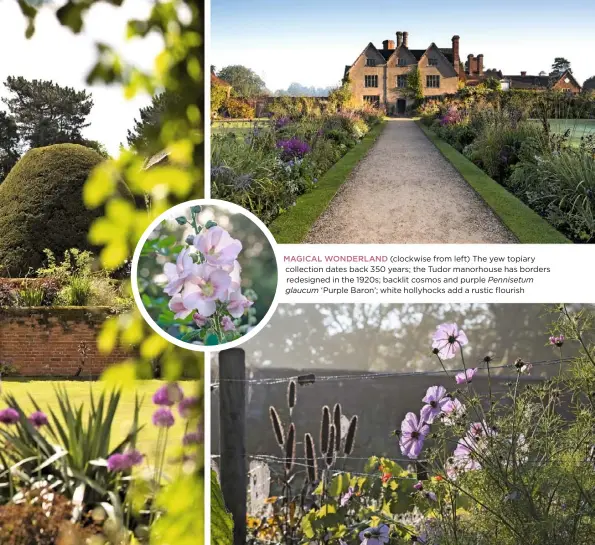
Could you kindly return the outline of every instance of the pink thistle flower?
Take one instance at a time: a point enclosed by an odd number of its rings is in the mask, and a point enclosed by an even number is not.
[[[420,412],[420,417],[423,422],[430,424],[434,422],[435,418],[443,412],[445,407],[450,403],[451,399],[447,395],[446,389],[441,386],[432,386],[428,388],[425,397],[421,400],[426,403]]]
[[[455,374],[455,379],[457,384],[470,383],[471,383],[474,376],[477,373],[478,369],[476,368],[472,368],[460,373]]]
[[[219,226],[215,226],[208,229],[203,229],[194,239],[194,246],[202,253],[209,264],[217,266],[233,264],[242,249],[242,243],[238,240],[233,238],[226,230]]]
[[[437,354],[443,359],[451,359],[455,357],[458,349],[468,343],[467,337],[463,331],[458,329],[457,325],[453,323],[450,324],[446,323],[437,327],[437,329],[432,338],[433,341],[432,346]]]
[[[412,459],[417,459],[423,447],[424,441],[430,430],[429,425],[418,419],[417,415],[408,411],[401,425],[401,430],[399,443],[402,454]]]
[[[198,265],[194,263],[194,262],[187,248],[181,251],[177,257],[176,264],[170,263],[166,263],[164,266],[164,272],[168,279],[168,283],[164,289],[165,294],[172,296],[180,292],[184,284],[189,277],[196,274]]]

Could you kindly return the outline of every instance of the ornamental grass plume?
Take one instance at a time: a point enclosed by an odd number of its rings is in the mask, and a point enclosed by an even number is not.
[[[285,443],[283,426],[280,419],[279,415],[276,410],[272,405],[269,409],[269,413],[273,430],[275,435],[276,440],[279,446],[283,448]]]
[[[345,441],[344,450],[344,454],[347,456],[351,455],[354,447],[358,421],[358,418],[355,414],[351,419],[347,432]]]
[[[339,451],[342,439],[341,434],[341,417],[342,415],[341,406],[338,402],[334,407],[333,414],[333,421],[335,428],[335,450]]]
[[[321,453],[326,454],[329,449],[330,421],[330,411],[328,406],[324,406],[322,409],[322,415],[320,437],[320,443]]]
[[[326,464],[329,469],[333,466],[336,460],[336,454],[337,452],[335,448],[335,444],[336,430],[334,424],[330,426],[329,438],[328,443],[328,449],[326,453],[326,459],[325,457]]]
[[[305,433],[304,444],[305,457],[307,468],[307,477],[309,482],[312,483],[316,482],[318,479],[318,475],[317,460],[314,441],[310,433]]]
[[[285,454],[284,467],[286,472],[289,473],[292,469],[295,463],[296,449],[296,435],[295,424],[291,423],[288,430],[285,446]]]
[[[294,408],[296,404],[297,398],[297,386],[295,381],[291,380],[288,385],[287,395],[287,399],[288,407],[291,413]]]

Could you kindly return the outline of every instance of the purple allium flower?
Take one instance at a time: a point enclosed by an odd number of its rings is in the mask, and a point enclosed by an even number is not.
[[[200,431],[186,433],[183,438],[183,445],[186,446],[202,444],[204,437],[202,430],[198,430]]]
[[[478,368],[474,368],[470,369],[467,369],[466,371],[459,373],[455,375],[456,384],[471,383],[474,376],[477,372]]]
[[[142,463],[144,456],[137,450],[133,449],[125,453],[116,453],[107,458],[108,470],[112,472],[121,472],[130,470],[133,467]]]
[[[362,545],[383,545],[388,543],[390,539],[390,530],[388,526],[384,524],[382,524],[377,527],[370,527],[360,532],[359,537]]]
[[[549,340],[550,344],[555,346],[560,347],[564,344],[565,340],[565,336],[563,335],[559,335],[561,336],[550,336]]]
[[[419,491],[423,490],[423,485],[422,481],[419,481],[413,485],[413,488],[418,491]]]
[[[175,420],[173,414],[169,408],[163,407],[159,407],[154,413],[152,417],[152,421],[155,426],[168,428],[173,426]]]
[[[152,398],[154,404],[158,405],[167,406],[171,406],[180,401],[184,397],[183,391],[177,382],[173,382],[162,386],[155,392]]]
[[[284,161],[288,161],[296,158],[301,159],[312,150],[311,149],[308,143],[295,137],[287,140],[281,140],[277,142],[276,147],[282,150],[281,156]]]
[[[422,450],[424,441],[430,430],[429,425],[419,420],[416,414],[409,412],[405,417],[401,425],[401,430],[399,444],[402,453],[412,459],[416,459]]]
[[[444,412],[444,407],[452,400],[447,395],[446,389],[441,386],[432,386],[428,388],[425,397],[421,400],[426,403],[420,412],[420,417],[422,421],[431,424],[437,416]]]
[[[221,325],[223,329],[224,332],[228,332],[237,330],[236,329],[236,327],[232,320],[229,316],[224,316],[221,320]]]
[[[444,359],[450,359],[454,358],[459,347],[465,346],[468,342],[467,337],[463,331],[458,329],[457,325],[453,323],[449,324],[445,323],[437,327],[437,329],[432,338],[433,342],[432,346],[440,357]]]
[[[340,502],[340,506],[343,507],[347,505],[354,493],[354,489],[353,487],[349,487],[347,492],[341,496]]]
[[[179,402],[178,409],[179,413],[182,418],[188,418],[196,414],[200,407],[200,399],[195,396],[191,396],[183,399]]]
[[[13,408],[8,407],[0,411],[0,423],[8,425],[12,424],[16,424],[19,420],[19,413]]]
[[[36,411],[30,415],[28,419],[34,427],[39,428],[43,426],[48,425],[49,422],[46,414],[41,411]]]

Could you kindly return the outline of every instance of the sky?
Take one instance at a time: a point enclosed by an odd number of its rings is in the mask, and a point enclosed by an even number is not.
[[[86,89],[92,93],[94,105],[88,120],[91,124],[83,133],[86,138],[103,143],[111,154],[116,154],[121,143],[126,144],[127,129],[132,128],[140,108],[150,103],[150,97],[143,95],[127,101],[124,97],[121,87],[100,85],[89,87],[85,82],[86,76],[96,60],[95,42],[100,41],[116,47],[127,60],[145,69],[152,68],[154,58],[161,48],[161,39],[153,35],[145,40],[125,41],[125,22],[131,18],[139,18],[148,14],[151,4],[150,0],[128,0],[119,8],[101,4],[93,7],[85,21],[85,27],[80,35],[76,35],[58,23],[50,8],[43,9],[37,17],[35,34],[29,41],[25,37],[25,20],[14,0],[0,0],[0,99],[7,95],[3,82],[10,76],[22,76],[28,79],[52,80],[60,85],[73,87],[78,90]],[[5,104],[0,102],[0,109],[6,110]]]
[[[345,65],[351,65],[370,41],[380,48],[384,39],[395,40],[396,31],[409,31],[409,48],[426,49],[433,41],[440,47],[451,47],[451,37],[457,33],[460,37],[460,54],[464,60],[468,54],[484,54],[484,67],[501,69],[507,75],[520,73],[537,74],[542,70],[549,71],[555,57],[565,57],[571,61],[573,72],[581,84],[586,78],[595,75],[595,0],[567,0],[563,2],[548,0],[455,0],[445,1],[427,0],[422,3],[379,0],[372,3],[360,0],[302,0],[298,2],[284,0],[211,0],[212,26],[210,63],[218,69],[231,64],[242,64],[251,68],[264,80],[269,90],[285,89],[293,81],[309,86],[323,87],[340,84]]]

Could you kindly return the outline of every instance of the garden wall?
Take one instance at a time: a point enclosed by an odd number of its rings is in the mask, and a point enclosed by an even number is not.
[[[97,351],[97,336],[103,323],[112,313],[111,309],[100,307],[37,307],[35,308],[0,308],[0,363],[9,364],[14,367],[19,376],[37,377],[42,376],[67,377],[96,377],[111,364],[119,362],[131,356],[124,350],[119,348],[107,356]]]

